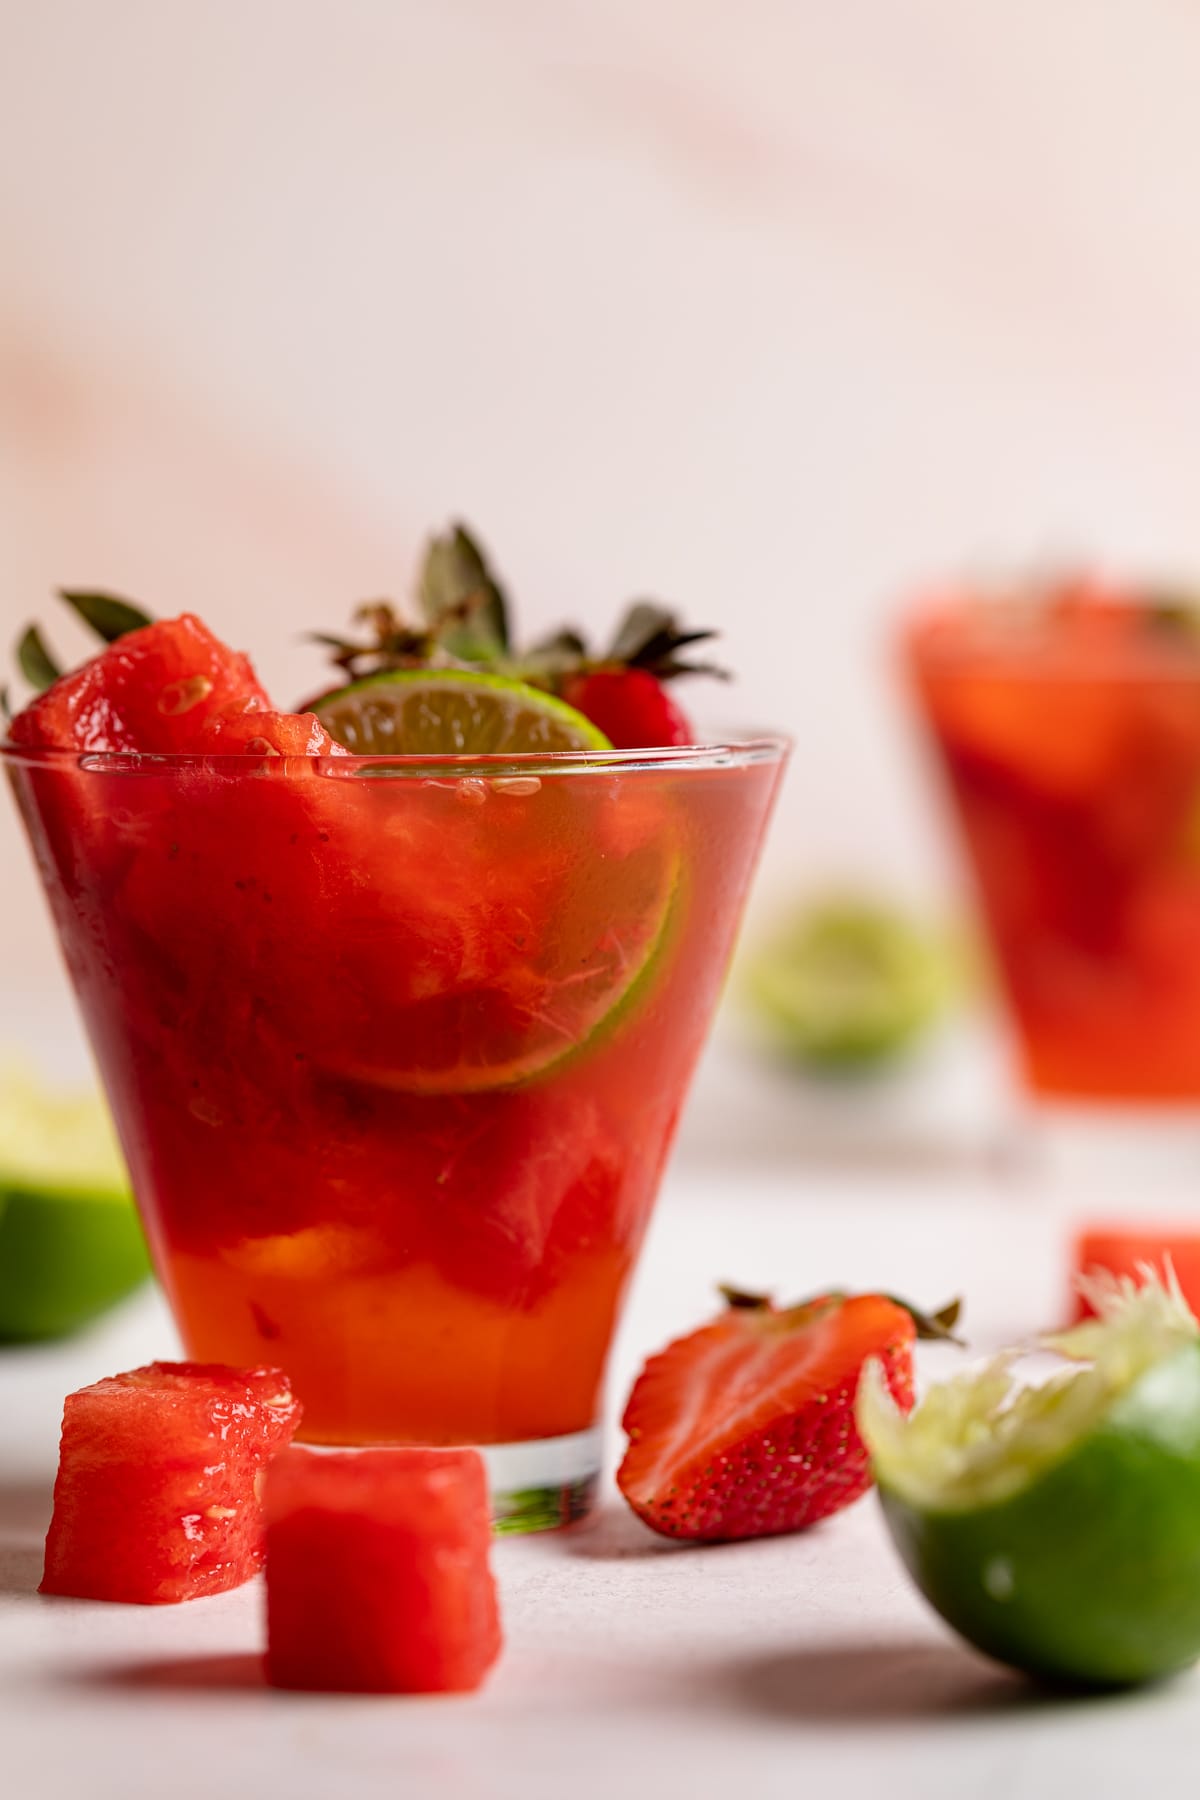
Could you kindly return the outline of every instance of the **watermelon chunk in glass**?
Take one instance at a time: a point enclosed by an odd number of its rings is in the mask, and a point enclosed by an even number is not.
[[[267,1481],[267,1680],[281,1688],[322,1691],[418,1693],[477,1689],[499,1652],[501,1637],[497,1598],[489,1560],[491,1536],[487,1482],[482,1461],[476,1451],[391,1448],[353,1452],[290,1451],[273,1465]]]
[[[266,709],[270,704],[248,658],[227,648],[195,615],[185,614],[176,619],[159,621],[119,638],[82,667],[61,677],[12,720],[10,735],[15,744],[95,753],[130,751],[161,754],[189,752],[203,748],[203,728],[210,719],[235,702]]]
[[[47,1538],[41,1593],[148,1604],[177,1602],[237,1587],[259,1571],[263,1558],[262,1480],[267,1464],[290,1440],[302,1413],[284,1374],[273,1368],[236,1369],[214,1364],[156,1363],[97,1382],[66,1396],[52,1523]]]
[[[253,698],[223,707],[206,718],[201,733],[204,750],[219,754],[249,753],[262,756],[281,755],[303,757],[323,755],[348,756],[349,752],[335,742],[314,714],[288,714],[265,709]]]

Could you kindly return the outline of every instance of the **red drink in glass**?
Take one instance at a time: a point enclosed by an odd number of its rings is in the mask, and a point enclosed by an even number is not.
[[[1025,1080],[1041,1096],[1102,1101],[1180,1101],[1200,1098],[1200,623],[1184,609],[1066,585],[1050,594],[1019,600],[956,599],[928,608],[910,626],[907,644],[912,675],[949,782],[1003,986],[1011,1004]]]
[[[773,740],[710,749],[446,760],[5,752],[123,1141],[147,1230],[189,1357],[285,1367],[304,1406],[304,1436],[328,1444],[412,1443],[523,1447],[517,1460],[492,1458],[494,1484],[542,1495],[512,1506],[535,1524],[580,1510],[597,1463],[594,1436],[608,1343],[722,978],[782,765],[783,745]]]

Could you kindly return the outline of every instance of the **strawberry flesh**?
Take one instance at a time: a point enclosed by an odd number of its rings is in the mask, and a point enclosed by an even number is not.
[[[892,1396],[905,1411],[912,1407],[914,1322],[907,1310],[881,1294],[821,1299],[793,1309],[739,1305],[649,1360],[634,1386],[622,1421],[630,1441],[616,1479],[626,1499],[647,1525],[668,1536],[697,1540],[732,1540],[790,1532],[810,1526],[858,1499],[870,1486],[869,1460],[854,1421],[854,1401],[863,1365],[872,1356],[881,1362]]]
[[[679,746],[695,743],[695,735],[690,722],[655,675],[641,668],[600,668],[569,677],[562,685],[562,698],[596,725],[618,750]]]

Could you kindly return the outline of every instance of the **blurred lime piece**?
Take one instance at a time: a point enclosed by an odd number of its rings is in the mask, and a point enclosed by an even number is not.
[[[880,1067],[908,1050],[943,1011],[952,987],[952,956],[939,937],[894,907],[865,898],[836,896],[801,907],[753,956],[747,974],[747,996],[782,1054],[819,1071],[854,1073]]]
[[[0,1070],[0,1342],[30,1341],[68,1335],[105,1312],[149,1276],[150,1265],[122,1159],[105,1105],[97,1094],[64,1094],[47,1089],[21,1070]]]

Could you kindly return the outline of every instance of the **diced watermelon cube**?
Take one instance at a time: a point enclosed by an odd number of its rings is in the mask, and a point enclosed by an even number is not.
[[[234,702],[252,702],[264,708],[270,705],[247,657],[228,648],[196,617],[187,613],[176,619],[160,621],[122,636],[82,667],[61,677],[11,721],[10,736],[16,744],[89,752],[185,753],[200,749],[203,726],[214,714]]]
[[[234,1369],[223,1365],[156,1363],[97,1382],[67,1396],[51,1525],[47,1538],[42,1593],[138,1603],[171,1603],[219,1592],[245,1582],[261,1568],[263,1557],[262,1479],[268,1462],[290,1441],[302,1411],[284,1375],[274,1368]]]
[[[501,1636],[496,1592],[489,1561],[491,1535],[487,1483],[482,1461],[475,1451],[392,1448],[353,1452],[290,1451],[273,1465],[267,1482],[267,1676],[272,1685],[291,1689],[369,1692],[469,1691],[479,1686],[500,1650]]]
[[[1165,1282],[1172,1274],[1185,1301],[1194,1313],[1200,1314],[1200,1227],[1182,1220],[1163,1225],[1151,1220],[1123,1222],[1106,1221],[1083,1226],[1076,1234],[1072,1250],[1073,1269],[1072,1300],[1074,1321],[1092,1317],[1095,1311],[1089,1297],[1078,1290],[1078,1276],[1104,1274],[1141,1284],[1148,1269]]]

